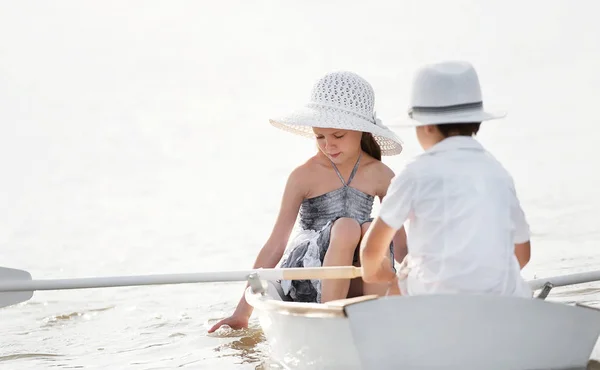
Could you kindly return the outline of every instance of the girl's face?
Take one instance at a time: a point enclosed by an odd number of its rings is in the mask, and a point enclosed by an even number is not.
[[[336,129],[326,128],[313,128],[313,129],[319,150],[336,164],[340,164],[343,163],[350,158],[354,160],[361,149],[360,145],[362,136],[362,132],[356,131]]]

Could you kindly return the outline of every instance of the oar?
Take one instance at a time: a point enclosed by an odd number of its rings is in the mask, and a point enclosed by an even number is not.
[[[26,271],[15,269],[0,267],[0,308],[29,300],[34,295],[32,291],[100,288],[151,285],[178,284],[216,282],[246,281],[249,275],[256,274],[263,280],[300,280],[323,279],[348,279],[362,276],[361,268],[351,266],[337,266],[335,267],[296,268],[281,268],[228,271],[221,271],[194,273],[153,275],[121,276],[63,279],[32,280],[30,274]]]
[[[23,270],[0,267],[0,308],[27,301],[33,296],[33,291],[40,290],[62,290],[134,286],[218,282],[246,281],[248,276],[255,273],[263,280],[299,280],[322,279],[349,279],[361,276],[361,269],[353,266],[337,266],[335,267],[301,268],[282,268],[208,272],[196,273],[128,276],[96,277],[92,278],[58,279],[32,280],[31,274]],[[600,270],[594,271],[536,279],[527,282],[533,291],[543,288],[545,284],[549,283],[554,287],[572,285],[596,281],[600,281]]]
[[[529,286],[533,290],[537,290],[543,288],[545,284],[550,283],[553,287],[557,287],[591,282],[596,281],[600,281],[600,270],[585,272],[544,278],[540,278],[528,281]]]

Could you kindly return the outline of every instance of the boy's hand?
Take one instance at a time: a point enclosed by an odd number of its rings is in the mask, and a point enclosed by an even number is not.
[[[381,283],[397,281],[397,277],[392,267],[392,263],[387,255],[385,256],[380,265],[378,269],[374,275],[364,275],[364,269],[363,272],[363,280],[368,283]]]

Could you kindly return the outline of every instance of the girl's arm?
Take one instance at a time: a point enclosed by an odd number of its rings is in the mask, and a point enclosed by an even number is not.
[[[270,237],[260,251],[254,263],[253,268],[271,268],[275,267],[282,257],[297,217],[300,206],[305,194],[303,183],[302,167],[299,167],[291,173],[288,178],[282,199],[279,213]],[[209,329],[209,333],[214,331],[224,324],[228,324],[232,317],[236,317],[236,322],[241,322],[240,319],[246,323],[252,313],[253,309],[247,302],[243,294],[232,316],[219,322]]]

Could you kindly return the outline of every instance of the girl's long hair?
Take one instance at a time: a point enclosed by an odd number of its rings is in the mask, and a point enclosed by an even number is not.
[[[379,145],[374,138],[372,134],[367,132],[363,132],[361,139],[361,149],[368,154],[374,158],[380,161],[382,157],[381,153],[381,149]]]

